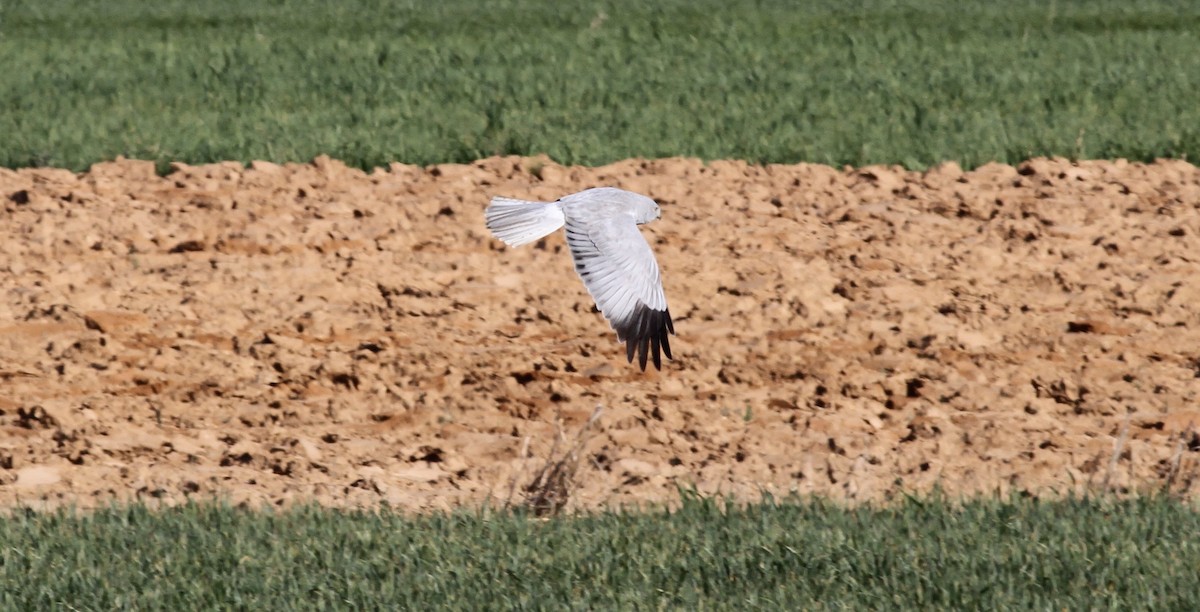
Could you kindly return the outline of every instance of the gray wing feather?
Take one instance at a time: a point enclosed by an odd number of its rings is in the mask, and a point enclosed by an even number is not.
[[[631,216],[623,214],[607,215],[596,209],[591,209],[599,214],[577,215],[568,214],[565,223],[567,241],[575,263],[576,270],[596,304],[617,334],[620,341],[625,342],[629,362],[637,352],[640,367],[644,370],[649,357],[657,368],[661,369],[661,353],[672,359],[668,337],[674,330],[662,285],[659,269],[651,249]]]

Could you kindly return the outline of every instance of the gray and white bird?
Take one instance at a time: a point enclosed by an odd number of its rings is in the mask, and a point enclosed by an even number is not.
[[[631,364],[636,351],[643,372],[650,357],[656,369],[661,369],[661,353],[672,359],[668,337],[674,330],[654,253],[636,226],[661,218],[660,208],[653,199],[630,191],[601,186],[565,196],[554,202],[534,202],[494,196],[485,212],[487,226],[494,236],[512,248],[536,241],[565,226],[567,243],[577,272],[594,301],[626,347],[627,359]]]

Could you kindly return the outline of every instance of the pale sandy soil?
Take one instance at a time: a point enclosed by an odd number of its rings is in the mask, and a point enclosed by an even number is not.
[[[1150,164],[1040,160],[963,172],[951,163],[924,173],[891,168],[839,169],[816,165],[768,166],[689,160],[627,161],[600,168],[566,168],[537,159],[495,158],[464,166],[394,167],[367,175],[325,158],[306,165],[182,166],[164,178],[142,161],[99,164],[83,175],[55,169],[0,171],[0,506],[108,503],[113,497],[174,501],[219,495],[254,504],[313,500],[332,505],[389,504],[417,511],[504,500],[547,458],[559,416],[570,435],[599,404],[606,408],[586,449],[572,508],[675,500],[678,485],[753,498],[759,491],[817,493],[845,500],[882,500],[940,485],[952,494],[1024,491],[1046,496],[1107,484],[1119,490],[1171,489],[1194,497],[1200,440],[1200,169],[1180,160]],[[660,373],[632,367],[575,275],[561,235],[515,251],[489,238],[481,216],[491,194],[548,199],[599,184],[645,192],[662,203],[663,219],[643,228],[657,253],[675,322],[674,359]]]

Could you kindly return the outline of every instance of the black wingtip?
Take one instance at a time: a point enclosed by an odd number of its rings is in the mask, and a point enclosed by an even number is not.
[[[626,342],[626,353],[628,362],[632,363],[637,354],[640,370],[645,371],[648,362],[652,362],[656,370],[661,370],[662,355],[672,360],[668,336],[674,333],[673,323],[668,309],[660,311],[650,308],[639,302],[631,316],[615,325],[619,340]]]

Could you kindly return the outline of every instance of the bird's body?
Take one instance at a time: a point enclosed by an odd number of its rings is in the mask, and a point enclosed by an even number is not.
[[[660,353],[671,359],[668,337],[674,331],[657,264],[649,245],[638,231],[637,225],[650,222],[662,216],[657,202],[645,196],[616,188],[605,187],[590,189],[563,197],[550,203],[495,197],[485,213],[487,226],[498,239],[513,247],[533,242],[563,227],[576,270],[589,293],[626,347],[629,362],[637,352],[640,367],[644,370],[649,356],[656,368],[662,369]]]

